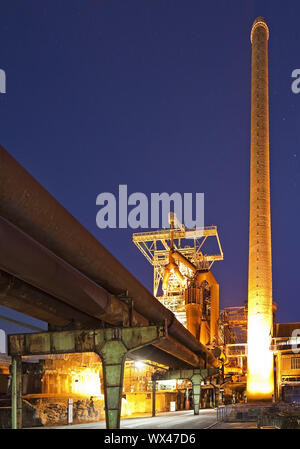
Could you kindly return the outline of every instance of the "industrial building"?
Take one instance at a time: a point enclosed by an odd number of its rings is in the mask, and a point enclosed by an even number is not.
[[[0,357],[0,427],[21,427],[104,420],[109,429],[120,428],[120,417],[137,416],[171,410],[191,409],[198,415],[200,409],[235,403],[258,402],[300,402],[300,323],[277,323],[272,290],[271,213],[270,204],[268,61],[269,30],[265,19],[256,18],[251,31],[252,55],[251,155],[248,300],[238,307],[230,307],[220,310],[218,281],[213,274],[213,263],[223,261],[224,257],[217,226],[188,229],[170,212],[170,228],[133,234],[133,242],[153,268],[153,294],[149,291],[121,264],[0,145],[0,304],[48,323],[48,331],[9,335],[8,340],[8,356]]]

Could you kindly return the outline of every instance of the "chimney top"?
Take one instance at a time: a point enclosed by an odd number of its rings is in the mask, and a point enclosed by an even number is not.
[[[257,17],[254,21],[252,26],[251,33],[251,44],[253,40],[253,34],[256,28],[260,27],[264,27],[267,33],[267,39],[269,39],[269,29],[266,20],[262,17]]]

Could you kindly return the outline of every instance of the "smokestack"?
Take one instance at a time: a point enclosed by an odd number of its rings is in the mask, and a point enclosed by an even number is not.
[[[270,191],[269,146],[269,105],[268,82],[268,48],[269,30],[265,19],[258,17],[253,24],[251,32],[252,54],[251,105],[251,162],[250,185],[250,214],[249,237],[248,307],[248,355],[247,398],[251,401],[271,400],[274,391],[273,368],[273,355],[270,348],[272,329],[272,271],[271,238]]]

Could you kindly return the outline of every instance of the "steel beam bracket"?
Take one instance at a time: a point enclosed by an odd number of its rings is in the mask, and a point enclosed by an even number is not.
[[[201,389],[201,382],[210,377],[214,375],[219,374],[219,368],[200,369],[202,368],[193,368],[195,369],[174,370],[170,370],[166,373],[159,373],[158,375],[161,380],[171,380],[177,379],[175,380],[180,380],[184,379],[192,381],[193,396],[194,408],[194,414],[197,415],[199,414],[199,410]]]
[[[126,291],[125,294],[118,295],[117,297],[119,300],[127,305],[129,310],[129,326],[132,327],[133,327],[134,323],[133,322],[134,304],[133,298],[128,296],[128,291]]]
[[[122,396],[124,367],[126,356],[130,353],[149,345],[155,344],[168,336],[166,324],[163,326],[159,325],[139,327],[124,327],[87,330],[77,330],[8,335],[8,353],[13,357],[12,396],[12,421],[14,429],[22,426],[22,415],[21,370],[22,356],[71,353],[96,352],[102,361],[105,404],[106,425],[108,429],[116,429],[120,427],[121,404]]]

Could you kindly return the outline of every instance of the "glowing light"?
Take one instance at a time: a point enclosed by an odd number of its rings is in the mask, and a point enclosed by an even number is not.
[[[128,403],[127,399],[123,398],[122,397],[121,411],[121,415],[126,416],[131,416],[134,412],[132,405],[133,404]]]
[[[271,239],[270,187],[269,146],[268,60],[268,45],[267,41],[269,36],[268,26],[263,18],[259,17],[254,22],[251,33],[252,51],[252,71],[251,88],[252,94],[251,117],[251,161],[250,194],[249,241],[248,309],[248,359],[247,398],[252,401],[271,400],[274,389],[273,362],[273,355],[270,349],[273,317],[272,308],[272,262]],[[257,128],[263,129],[263,138],[258,137]],[[266,33],[261,33],[258,29],[265,29]]]
[[[263,314],[249,314],[248,321],[248,369],[247,392],[250,399],[252,394],[257,399],[271,398],[273,391],[273,354],[270,349],[271,337],[271,326],[270,319]]]
[[[97,396],[101,396],[101,390],[100,383],[99,372],[90,368],[84,368],[80,373],[76,373],[73,377],[73,392],[77,394]]]
[[[251,37],[250,35],[251,44],[253,41],[253,36],[254,32],[257,27],[261,26],[266,29],[267,35],[267,39],[269,39],[269,29],[267,24],[264,20],[263,18],[257,18],[254,23],[251,32]]]
[[[135,368],[139,369],[143,369],[145,367],[145,363],[144,363],[141,361],[136,361],[135,364]]]

